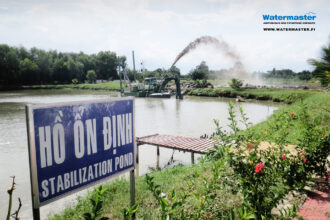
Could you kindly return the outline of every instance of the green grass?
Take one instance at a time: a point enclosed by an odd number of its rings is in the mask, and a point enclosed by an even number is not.
[[[302,128],[303,130],[302,122],[299,118],[299,115],[303,112],[304,105],[312,120],[320,120],[319,126],[324,132],[328,133],[330,130],[330,94],[325,92],[318,92],[316,93],[311,93],[310,95],[306,95],[306,98],[300,99],[292,104],[278,110],[274,114],[268,118],[268,120],[260,123],[249,129],[251,129],[254,133],[265,134],[263,138],[271,142],[277,133],[268,134],[267,131],[273,125],[277,123],[277,117],[283,113],[287,114],[292,113],[298,116],[298,120],[296,120],[288,134],[287,138],[291,144],[297,144],[299,139],[302,137]]]
[[[0,90],[4,90],[21,89],[68,89],[66,88],[73,89],[80,89],[99,90],[118,91],[120,91],[120,84],[119,82],[115,82],[111,81],[113,82],[102,83],[94,84],[87,83],[83,84],[68,84],[48,85],[31,85],[8,87],[0,87]]]
[[[267,134],[267,130],[277,122],[276,118],[283,113],[287,114],[293,113],[299,116],[302,110],[302,104],[304,104],[308,112],[312,115],[313,119],[320,118],[320,126],[324,131],[329,132],[330,128],[330,97],[329,93],[324,92],[300,90],[262,89],[254,89],[237,92],[230,89],[202,89],[193,91],[198,91],[210,96],[211,92],[215,92],[215,96],[219,96],[219,91],[226,91],[233,92],[237,95],[243,96],[243,94],[248,97],[252,95],[256,97],[267,97],[272,100],[277,100],[287,102],[293,102],[293,104],[284,106],[278,110],[264,122],[258,124],[250,128],[255,134],[264,134],[265,140],[271,141],[274,134]],[[161,190],[167,194],[173,189],[190,193],[203,194],[203,185],[202,178],[196,178],[195,173],[197,172],[209,179],[211,178],[211,164],[207,162],[197,164],[190,166],[178,166],[174,168],[153,172],[152,175],[156,183],[161,185]],[[122,211],[124,207],[129,207],[129,181],[125,179],[118,179],[104,185],[108,190],[105,196],[104,210],[103,214],[111,219],[123,219]],[[136,201],[138,205],[137,217],[145,219],[159,219],[160,210],[156,200],[152,197],[152,193],[147,189],[147,185],[143,176],[136,179]],[[85,198],[78,197],[78,204],[67,208],[62,213],[52,216],[51,219],[59,220],[60,219],[81,219],[82,214],[90,209],[91,205],[88,199],[95,194],[92,190]],[[239,194],[233,195],[228,187],[221,190],[223,191],[216,192],[218,196],[214,205],[218,208],[225,211],[240,205],[242,200]],[[288,140],[294,145],[299,138],[302,131],[302,125],[300,120],[294,120],[294,126],[288,133]],[[185,206],[185,210],[192,210],[199,202],[194,196],[190,196]],[[190,181],[196,181],[193,185],[193,189],[188,189],[186,183]]]
[[[236,98],[238,95],[246,99],[269,100],[271,100],[275,102],[279,102],[292,103],[298,100],[305,99],[305,98],[314,94],[319,93],[318,91],[301,90],[295,89],[282,89],[272,88],[250,89],[246,89],[238,91],[230,88],[202,88],[198,89],[193,89],[187,92],[188,95],[197,96],[221,97]]]
[[[164,193],[168,193],[173,189],[180,191],[188,191],[188,186],[185,182],[193,180],[196,172],[208,178],[210,177],[210,163],[201,163],[190,166],[179,166],[161,171],[156,171],[151,174],[157,184],[161,185],[161,189]],[[129,181],[125,179],[117,179],[109,183],[103,185],[107,190],[104,199],[104,203],[103,216],[107,216],[111,219],[123,219],[123,208],[129,206],[130,196],[129,185]],[[145,219],[159,219],[160,213],[159,204],[153,197],[152,193],[148,190],[144,175],[141,177],[136,178],[136,203],[139,204],[138,208],[137,217]],[[93,190],[87,196],[83,198],[81,197],[77,198],[78,204],[72,207],[69,207],[63,211],[63,213],[52,216],[51,219],[57,220],[68,219],[81,219],[82,214],[92,208],[88,198],[95,195]],[[241,204],[241,199],[239,195],[232,195],[229,188],[219,192],[219,198],[217,198],[217,204],[224,210],[228,210]],[[199,204],[199,200],[192,196],[187,200],[186,208],[193,210],[194,205]],[[191,193],[201,193],[202,180],[200,177],[199,180],[194,183],[194,191]]]

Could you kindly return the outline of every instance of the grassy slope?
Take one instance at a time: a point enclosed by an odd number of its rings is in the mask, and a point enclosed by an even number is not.
[[[293,113],[298,116],[301,114],[303,106],[305,105],[305,107],[310,114],[313,120],[320,119],[320,126],[325,132],[330,133],[330,93],[324,93],[318,92],[318,93],[307,95],[305,99],[299,100],[294,103],[276,111],[267,121],[262,122],[251,128],[254,132],[259,133],[266,133],[266,139],[272,142],[272,137],[277,134],[267,134],[267,129],[272,124],[276,123],[276,116],[282,113],[282,112]],[[298,139],[301,137],[302,130],[301,121],[297,120],[294,124],[294,126],[287,135],[288,140],[290,140],[291,144],[296,144]]]
[[[277,102],[281,102],[292,103],[300,99],[304,99],[308,96],[318,93],[317,91],[302,90],[288,89],[264,88],[258,89],[245,89],[240,91],[236,91],[230,88],[203,88],[199,89],[194,89],[189,91],[187,95],[200,96],[223,97],[230,97],[234,98],[235,97],[240,96],[247,99],[270,100]]]
[[[256,132],[266,132],[271,123],[276,123],[275,117],[282,112],[292,112],[298,115],[301,110],[301,102],[305,103],[308,111],[314,116],[322,117],[322,121],[321,125],[325,131],[330,131],[330,112],[326,111],[330,109],[330,93],[296,90],[283,90],[263,89],[259,91],[255,90],[248,90],[255,95],[266,95],[272,98],[277,97],[283,101],[292,100],[297,101],[291,105],[286,106],[278,110],[266,121],[258,124],[251,128]],[[180,166],[162,171],[157,171],[152,174],[155,178],[155,182],[161,185],[164,192],[169,192],[173,188],[187,191],[185,182],[194,179],[194,173],[197,171],[206,177],[210,175],[210,167],[208,163],[204,164],[196,164],[192,166],[188,166],[184,167]],[[104,214],[112,219],[122,219],[122,209],[129,206],[129,181],[121,179],[104,185],[108,189],[105,204]],[[136,195],[139,206],[137,216],[147,219],[157,219],[159,215],[159,208],[155,209],[157,205],[156,201],[152,198],[152,194],[147,189],[144,177],[140,177],[136,179]],[[89,197],[94,195],[92,191],[86,198],[78,198],[78,205],[68,208],[61,214],[53,216],[52,219],[81,219],[82,213],[90,208]],[[239,196],[230,194],[229,189],[226,191],[219,192],[218,206],[222,209],[226,209],[239,204],[240,200]],[[295,143],[299,137],[300,123],[298,119],[292,132],[288,137],[291,142]],[[197,192],[202,189],[202,182],[196,182],[194,190]],[[187,209],[191,208],[198,202],[191,199],[188,203]],[[272,135],[266,135],[267,139],[271,139]]]
[[[196,172],[196,171],[205,177],[210,178],[210,163],[200,163],[190,166],[177,166],[171,169],[167,169],[162,171],[156,171],[152,173],[156,183],[161,185],[161,190],[166,193],[168,193],[173,189],[180,191],[189,191],[186,182],[191,180]],[[104,216],[107,216],[111,219],[123,219],[122,209],[129,206],[130,197],[129,186],[129,181],[124,179],[117,179],[112,182],[103,185],[108,189],[105,196],[104,203]],[[158,203],[153,197],[151,192],[147,189],[147,185],[143,176],[136,179],[136,202],[139,206],[137,216],[146,219],[159,219],[160,210],[158,208]],[[65,209],[64,212],[59,215],[55,215],[50,218],[58,220],[61,219],[81,219],[82,214],[87,210],[90,210],[91,206],[88,200],[94,194],[92,190],[86,198],[78,198],[78,205]],[[241,202],[240,196],[231,195],[229,187],[225,190],[219,192],[219,198],[217,198],[218,204],[222,209],[229,209],[232,207],[238,206]],[[194,204],[198,204],[199,202],[195,197],[191,196],[187,202],[187,209],[193,209]],[[203,184],[200,177],[199,181],[195,182],[193,192],[197,192],[202,189],[201,185]]]

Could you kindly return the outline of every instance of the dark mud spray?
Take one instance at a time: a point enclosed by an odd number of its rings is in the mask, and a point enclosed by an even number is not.
[[[220,41],[216,38],[211,36],[202,36],[190,43],[178,54],[171,67],[175,65],[180,59],[191,51],[202,45],[212,45],[217,49],[221,51],[225,55],[234,61],[234,66],[228,71],[228,75],[232,77],[238,77],[242,79],[249,79],[250,77],[246,72],[242,63],[239,55],[224,41]]]
[[[227,43],[223,41],[219,41],[217,38],[209,36],[203,36],[199,38],[198,38],[192,42],[181,51],[177,56],[175,60],[172,65],[173,67],[180,59],[191,51],[195,49],[199,46],[205,44],[203,45],[208,45],[210,44],[214,46],[218,49],[222,51],[227,56],[231,58],[236,63],[234,64],[240,66],[243,64],[242,63],[238,54],[236,54],[233,50]]]

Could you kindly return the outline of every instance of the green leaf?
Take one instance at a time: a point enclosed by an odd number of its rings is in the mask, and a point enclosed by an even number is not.
[[[162,204],[166,206],[166,207],[169,206],[168,202],[165,198],[161,198],[160,200]]]
[[[131,209],[131,213],[135,213],[137,211],[138,205],[139,204],[136,204],[132,206]]]
[[[103,202],[101,201],[99,202],[98,202],[95,208],[96,213],[98,213],[102,208],[102,206]]]
[[[92,215],[89,213],[84,213],[83,216],[85,220],[91,220],[92,219]]]
[[[215,199],[216,198],[216,194],[214,194],[210,195],[211,200],[212,199]]]
[[[171,198],[174,198],[176,194],[175,190],[173,189],[171,192]]]
[[[183,203],[180,201],[181,202],[176,202],[172,205],[172,209],[174,209],[178,206],[182,206]]]
[[[96,201],[92,199],[90,200],[94,208],[96,205]]]
[[[105,188],[103,188],[100,192],[101,196],[102,195],[108,190]]]

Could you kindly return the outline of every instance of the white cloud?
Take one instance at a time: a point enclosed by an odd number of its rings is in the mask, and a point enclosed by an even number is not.
[[[47,1],[41,0],[19,1],[0,1],[0,43],[5,43],[16,46],[21,44],[27,47],[35,46],[45,49],[56,49],[62,51],[83,51],[89,53],[95,53],[101,50],[113,50],[119,55],[126,55],[131,66],[131,51],[135,49],[136,63],[144,60],[146,68],[153,69],[160,67],[168,68],[177,54],[190,42],[196,38],[205,35],[209,35],[224,39],[240,54],[245,65],[251,70],[266,70],[276,66],[301,70],[309,67],[306,61],[308,58],[317,56],[321,45],[326,44],[329,36],[330,10],[327,6],[327,1],[258,1],[254,0],[238,1],[215,0],[195,1],[184,0],[178,1],[170,0],[166,1],[156,0],[137,0],[107,1],[101,0]],[[317,31],[312,33],[291,33],[287,32],[275,33],[266,33],[262,31],[262,13],[304,14],[310,11],[316,12],[319,19],[316,24]],[[213,68],[230,67],[232,61],[208,47],[202,47],[181,60],[177,65],[186,73],[204,60]]]

